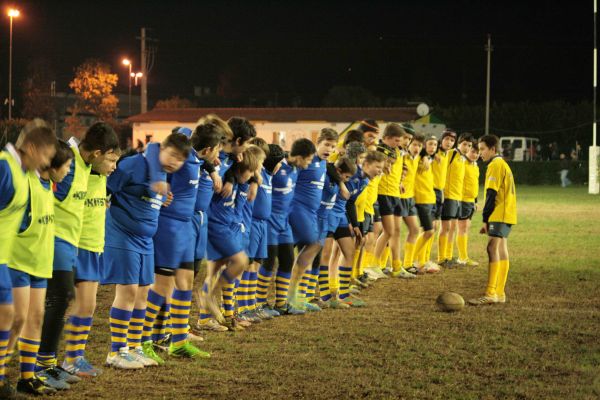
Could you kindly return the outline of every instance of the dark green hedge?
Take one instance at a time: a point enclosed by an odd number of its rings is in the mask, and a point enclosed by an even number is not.
[[[538,162],[508,162],[512,170],[516,184],[539,185],[560,185],[560,177],[559,172],[561,169],[561,165],[560,161],[542,161]],[[588,162],[578,161],[571,162],[568,177],[574,184],[586,184],[588,180]],[[486,169],[487,164],[480,162],[480,181],[483,185]]]

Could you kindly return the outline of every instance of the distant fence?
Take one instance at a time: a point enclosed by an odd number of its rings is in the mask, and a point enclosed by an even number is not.
[[[559,172],[561,169],[561,161],[542,161],[538,162],[508,162],[512,170],[515,181],[517,185],[521,184],[532,185],[560,185],[560,179]],[[572,161],[570,165],[568,177],[574,184],[586,184],[588,180],[588,161]],[[480,183],[484,184],[485,175],[487,164],[480,164]]]

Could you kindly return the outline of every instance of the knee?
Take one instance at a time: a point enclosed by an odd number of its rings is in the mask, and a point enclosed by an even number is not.
[[[25,313],[19,312],[15,312],[13,315],[13,319],[12,326],[11,330],[16,334],[18,335],[21,331],[25,323],[27,316]]]

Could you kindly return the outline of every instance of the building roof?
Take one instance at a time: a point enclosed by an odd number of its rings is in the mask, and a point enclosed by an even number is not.
[[[171,109],[154,109],[148,112],[130,117],[127,121],[136,123],[147,122],[170,122],[193,123],[197,121],[203,116],[209,114],[215,114],[226,120],[234,115],[244,117],[254,122],[264,121],[273,122],[321,121],[326,122],[346,122],[360,120],[366,118],[374,119],[380,121],[414,121],[418,116],[414,107],[389,107],[387,108],[193,108]]]

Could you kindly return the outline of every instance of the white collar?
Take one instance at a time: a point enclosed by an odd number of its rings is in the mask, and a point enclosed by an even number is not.
[[[8,152],[13,156],[21,168],[23,168],[22,161],[20,156],[18,152],[15,148],[11,142],[7,143],[5,147]]]

